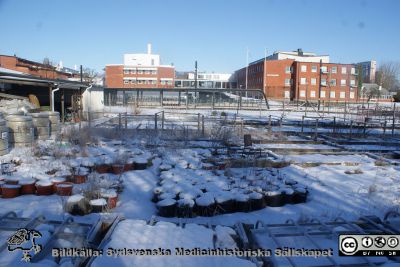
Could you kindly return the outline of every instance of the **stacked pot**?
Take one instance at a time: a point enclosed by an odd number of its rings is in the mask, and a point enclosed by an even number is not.
[[[34,130],[33,125],[32,116],[18,115],[10,115],[6,117],[8,129],[8,139],[10,144],[15,147],[22,147],[31,146],[34,140]]]
[[[49,116],[48,112],[42,112],[40,113],[32,113],[28,114],[31,115],[34,128],[34,133],[35,139],[43,140],[47,140],[50,136],[50,123]]]
[[[8,144],[9,140],[8,135],[8,129],[6,123],[6,121],[2,118],[4,117],[0,117],[0,156],[4,155],[8,153]]]

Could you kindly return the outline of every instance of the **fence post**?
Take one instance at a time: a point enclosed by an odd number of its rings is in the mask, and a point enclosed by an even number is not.
[[[394,135],[395,125],[395,117],[396,103],[393,103],[393,110],[392,125],[392,135]]]
[[[128,121],[127,112],[125,112],[125,129],[127,129],[127,125]]]
[[[272,129],[272,120],[271,115],[269,115],[268,128],[268,132],[271,133]]]
[[[205,134],[205,122],[204,115],[202,115],[202,135],[204,138]]]
[[[301,133],[305,132],[304,131],[304,116],[305,118],[304,114],[302,117],[301,128]]]
[[[155,130],[157,130],[157,119],[158,115],[156,112],[155,115],[153,116],[155,116],[154,120],[155,124]]]
[[[364,138],[366,136],[366,132],[367,118],[365,118],[364,123],[364,127],[363,132]]]
[[[164,130],[164,124],[165,118],[164,111],[162,111],[162,130]]]
[[[119,120],[118,128],[120,131],[122,127],[121,123],[122,124],[121,112],[120,114],[119,112],[118,116]]]
[[[318,137],[318,119],[316,119],[315,130],[314,136],[314,140],[316,141]]]
[[[383,137],[385,137],[387,122],[385,119],[383,126]]]
[[[335,136],[336,130],[336,117],[334,117],[333,120],[333,133]]]
[[[200,132],[200,115],[202,114],[198,113],[198,120],[197,118],[198,126],[198,132]]]
[[[349,136],[351,140],[352,136],[352,132],[353,124],[353,120],[351,120],[350,123],[350,136]]]
[[[89,130],[91,127],[91,114],[92,113],[88,112],[88,118]]]

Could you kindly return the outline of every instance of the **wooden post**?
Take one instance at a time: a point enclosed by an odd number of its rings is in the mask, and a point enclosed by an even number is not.
[[[127,113],[126,111],[125,113],[125,129],[127,129],[128,118]]]
[[[165,116],[164,111],[162,111],[162,130],[164,130]]]
[[[366,136],[366,132],[367,118],[365,118],[364,123],[364,127],[363,132],[364,138]]]
[[[120,112],[118,118],[119,118],[119,122],[118,129],[121,130],[122,126],[122,117]]]
[[[157,126],[158,128],[157,123],[157,119],[158,115],[156,112],[154,116],[156,116],[154,118],[155,126],[155,130],[157,130]]]
[[[269,115],[268,128],[268,132],[271,133],[272,129],[272,120],[271,115]]]
[[[200,115],[202,114],[198,113],[198,130],[200,133]]]
[[[350,123],[350,136],[349,136],[351,140],[352,136],[352,132],[353,124],[353,120],[351,120]]]
[[[383,124],[383,137],[385,137],[387,123],[386,119]]]
[[[316,119],[315,130],[314,136],[314,140],[316,141],[318,137],[318,121],[319,123],[318,119]]]
[[[205,134],[205,122],[204,115],[202,115],[202,135],[204,138]]]
[[[304,117],[305,117],[303,114],[302,118],[301,129],[301,133],[305,132],[304,131]]]
[[[336,117],[334,117],[333,120],[333,133],[335,136],[336,130]]]
[[[393,103],[393,109],[392,124],[392,135],[394,135],[395,125],[395,115],[396,107],[396,103]]]

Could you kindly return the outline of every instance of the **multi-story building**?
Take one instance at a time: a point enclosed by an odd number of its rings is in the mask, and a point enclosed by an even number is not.
[[[66,68],[62,69],[56,67],[49,64],[45,64],[25,59],[14,56],[4,55],[0,55],[0,67],[3,68],[20,72],[42,78],[53,79],[61,79],[66,80],[75,78],[80,76],[79,72],[69,71],[71,70]]]
[[[175,87],[180,88],[195,88],[203,89],[201,88],[216,89],[221,89],[236,88],[236,85],[231,83],[230,80],[231,74],[223,73],[197,73],[197,78],[195,76],[195,72],[177,72],[175,79]],[[195,86],[196,80],[197,80],[197,87]]]
[[[292,53],[280,52],[252,63],[247,67],[241,69],[235,72],[233,79],[237,81],[238,88],[258,89],[262,89],[268,98],[277,99],[303,100],[312,101],[322,100],[327,101],[357,101],[357,70],[355,65],[349,64],[329,63],[329,56],[317,56],[312,53],[308,53],[304,54],[301,50],[297,50],[297,56]],[[287,58],[278,57],[279,53],[290,56]]]
[[[370,61],[369,61],[357,63],[357,65],[359,65],[362,72],[362,79],[364,83],[375,83],[376,73],[376,61],[372,60]]]
[[[175,70],[174,66],[168,65],[161,65],[160,55],[152,54],[151,48],[151,44],[148,44],[147,54],[124,54],[124,64],[114,64],[106,65],[105,72],[105,86],[108,88],[127,88],[125,89],[134,88],[173,88],[174,84]]]

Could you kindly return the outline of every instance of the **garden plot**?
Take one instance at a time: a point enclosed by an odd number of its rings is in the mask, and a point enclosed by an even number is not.
[[[126,220],[119,223],[115,229],[110,242],[106,245],[105,250],[112,249],[112,251],[126,248],[136,250],[132,253],[140,253],[140,251],[149,250],[159,251],[159,248],[164,249],[164,253],[171,252],[172,255],[144,256],[109,257],[105,256],[96,258],[92,265],[93,267],[114,266],[217,266],[255,266],[252,262],[232,256],[203,256],[199,257],[193,256],[187,256],[183,257],[176,254],[175,248],[194,249],[212,249],[219,248],[234,249],[238,247],[230,235],[234,233],[233,229],[225,227],[218,226],[214,229],[207,228],[196,224],[186,224],[184,228],[171,223],[163,222],[159,222],[154,225],[148,225],[145,221],[133,220]]]

